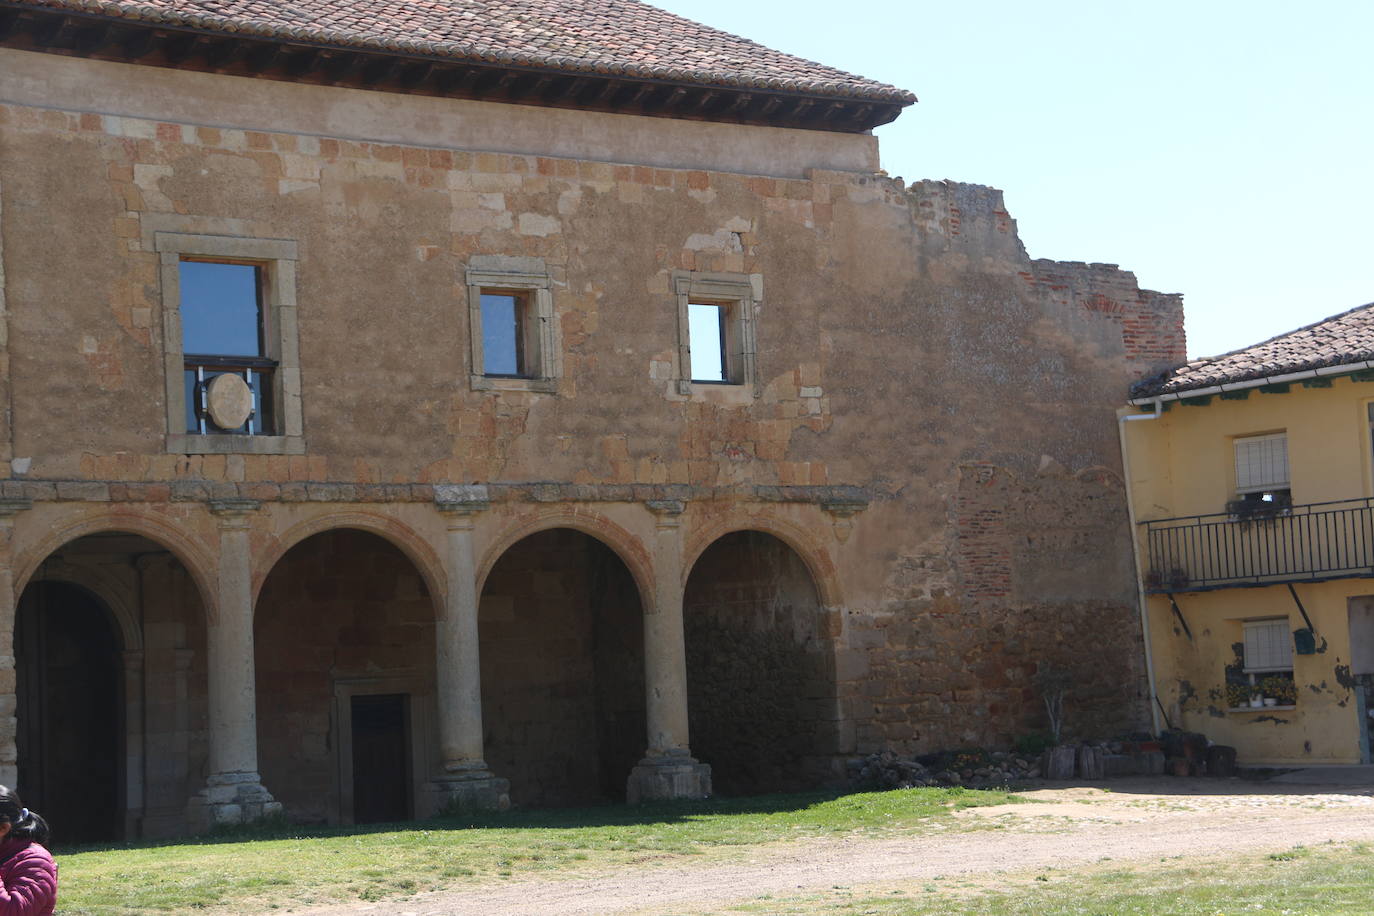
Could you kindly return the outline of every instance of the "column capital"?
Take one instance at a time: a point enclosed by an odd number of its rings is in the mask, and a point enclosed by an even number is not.
[[[669,499],[661,499],[659,500],[647,500],[644,504],[656,517],[656,524],[658,528],[675,528],[679,526],[681,514],[685,511],[686,504],[683,500]]]
[[[471,527],[471,516],[491,508],[488,490],[485,485],[458,485],[446,484],[436,486],[434,498],[436,509],[448,518],[451,527]]]
[[[5,499],[0,499],[0,519],[11,519],[20,512],[28,510],[32,508],[32,500],[25,498],[7,498]]]
[[[261,508],[261,502],[257,500],[248,498],[226,498],[209,500],[210,511],[224,520],[242,519]]]

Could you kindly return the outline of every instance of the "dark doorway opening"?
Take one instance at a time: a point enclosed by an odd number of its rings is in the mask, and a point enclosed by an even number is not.
[[[94,843],[123,839],[123,818],[120,811],[122,732],[121,643],[107,607],[84,589],[61,582],[37,582],[26,589],[19,604],[14,641],[17,689],[19,791],[26,804],[43,814],[52,827],[54,839],[63,843]]]
[[[409,743],[407,723],[407,696],[403,694],[352,696],[351,703],[354,823],[360,824],[408,820],[411,816]]]

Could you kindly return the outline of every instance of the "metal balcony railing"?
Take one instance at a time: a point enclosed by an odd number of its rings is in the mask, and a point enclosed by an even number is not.
[[[1366,498],[1291,506],[1248,516],[1225,514],[1199,515],[1142,522],[1148,556],[1146,591],[1155,594],[1345,578],[1374,576],[1374,500]]]

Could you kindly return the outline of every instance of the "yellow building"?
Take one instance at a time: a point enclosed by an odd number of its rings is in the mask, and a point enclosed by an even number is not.
[[[1235,746],[1242,765],[1310,765],[1370,763],[1370,728],[1364,693],[1374,685],[1374,357],[1374,305],[1367,305],[1242,350],[1189,363],[1134,385],[1130,405],[1119,414],[1156,716],[1160,724],[1203,733],[1218,744]]]

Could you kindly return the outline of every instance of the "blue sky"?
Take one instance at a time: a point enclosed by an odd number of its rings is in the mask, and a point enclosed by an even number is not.
[[[842,4],[788,3],[781,0],[650,0],[660,7],[777,48],[912,90],[922,100],[879,131],[884,167],[892,175],[973,182],[1001,188],[1031,257],[1116,263],[1136,273],[1143,287],[1185,294],[1190,355],[1208,355],[1239,347],[1374,300],[1374,47],[1374,2],[1315,0],[1306,4],[1196,0],[1191,3],[983,2],[908,4],[855,0]]]

